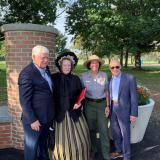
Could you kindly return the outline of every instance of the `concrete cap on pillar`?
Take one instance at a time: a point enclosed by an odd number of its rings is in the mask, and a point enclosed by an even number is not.
[[[57,29],[51,26],[50,26],[35,24],[25,23],[27,24],[23,23],[15,23],[11,24],[5,24],[0,27],[0,31],[3,33],[9,31],[35,31],[48,32],[52,33],[57,34],[59,33]]]

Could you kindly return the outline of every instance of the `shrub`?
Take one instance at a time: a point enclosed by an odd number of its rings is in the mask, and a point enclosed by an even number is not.
[[[149,98],[150,94],[149,89],[141,85],[139,85],[137,86],[138,98],[138,105],[145,105],[149,103]]]

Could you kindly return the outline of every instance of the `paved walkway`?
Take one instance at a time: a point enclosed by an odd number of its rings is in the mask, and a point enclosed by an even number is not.
[[[160,160],[160,93],[158,92],[154,93],[156,94],[152,94],[154,99],[156,102],[155,106],[153,110],[152,115],[147,128],[143,141],[140,141],[142,142],[136,144],[132,144],[132,160]],[[23,160],[23,151],[12,149],[1,149],[0,152],[0,160]],[[116,160],[120,160],[122,159],[118,159]],[[101,159],[96,159],[99,160]]]
[[[152,115],[143,140],[142,142],[132,145],[132,148],[133,160],[160,160],[160,92],[154,92],[153,94],[152,92],[153,98],[155,101],[156,102],[153,110]]]

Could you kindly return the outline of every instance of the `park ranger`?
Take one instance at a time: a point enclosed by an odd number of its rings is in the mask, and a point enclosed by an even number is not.
[[[99,71],[101,65],[104,64],[104,60],[100,59],[97,55],[91,55],[88,60],[84,62],[84,66],[89,70],[81,75],[82,84],[86,87],[86,95],[85,99],[84,112],[86,117],[90,132],[91,140],[91,158],[99,159],[98,158],[97,156],[98,150],[96,142],[96,135],[98,131],[100,136],[100,141],[103,158],[104,160],[108,160],[110,159],[109,154],[110,148],[109,144],[108,131],[108,125],[109,105],[107,96],[108,84],[108,80],[107,75],[105,72]]]

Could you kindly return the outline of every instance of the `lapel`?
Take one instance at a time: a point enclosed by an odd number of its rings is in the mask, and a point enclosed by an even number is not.
[[[111,81],[112,81],[112,77],[110,77],[108,78],[108,95],[109,95],[109,103],[111,104],[111,92],[112,92],[112,89],[111,89]],[[110,105],[111,106],[111,105]]]
[[[124,85],[125,79],[124,73],[121,73],[120,83],[119,87],[118,100],[119,98]]]
[[[108,89],[110,93],[111,91],[111,85],[112,77],[109,77],[108,80]]]
[[[46,81],[45,80],[42,76],[40,72],[37,68],[33,63],[32,61],[31,66],[32,64],[32,68],[34,72],[36,77],[41,79],[42,81]]]
[[[52,91],[48,83],[47,81],[47,83],[51,92],[53,92],[53,83],[50,71],[48,65],[46,68],[46,72],[48,76],[49,76],[52,83]],[[45,79],[45,81],[46,81],[46,80]]]
[[[32,61],[31,65],[37,79],[38,79],[44,82],[49,90],[51,91],[50,87],[47,81],[48,80],[45,80],[42,76],[40,72],[37,68],[33,63]],[[47,74],[50,76],[49,68],[47,66]]]
[[[48,66],[46,68],[46,72],[49,77],[51,78],[51,74]]]

